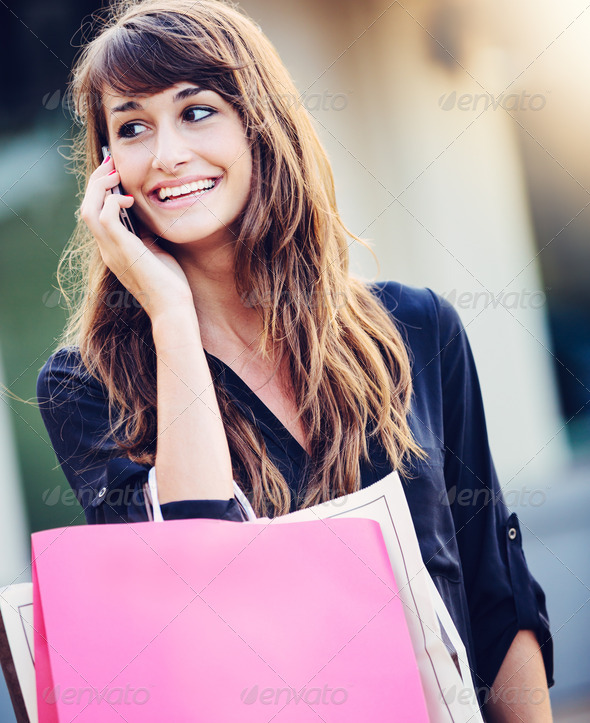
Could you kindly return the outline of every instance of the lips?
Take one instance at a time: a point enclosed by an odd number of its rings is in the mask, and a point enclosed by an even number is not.
[[[170,186],[158,185],[149,195],[150,200],[160,207],[165,207],[174,208],[192,204],[201,197],[212,192],[221,182],[222,176],[206,178],[202,177],[200,179],[192,181],[187,181]]]

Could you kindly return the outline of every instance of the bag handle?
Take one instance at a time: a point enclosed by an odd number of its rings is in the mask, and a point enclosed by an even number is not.
[[[158,494],[156,474],[155,467],[151,467],[148,474],[148,483],[144,485],[144,491],[146,498],[150,504],[145,504],[149,521],[161,522],[165,521],[162,515]],[[238,485],[233,479],[234,494],[237,502],[241,508],[245,516],[247,521],[258,519],[248,499]]]

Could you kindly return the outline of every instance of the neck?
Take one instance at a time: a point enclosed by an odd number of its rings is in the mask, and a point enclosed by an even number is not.
[[[173,249],[174,255],[186,276],[191,289],[198,319],[202,342],[205,349],[213,355],[222,357],[224,353],[242,352],[247,349],[254,351],[263,328],[260,312],[247,304],[247,300],[242,299],[236,290],[233,268],[233,246],[228,245],[208,253],[196,255],[187,248],[177,247]]]

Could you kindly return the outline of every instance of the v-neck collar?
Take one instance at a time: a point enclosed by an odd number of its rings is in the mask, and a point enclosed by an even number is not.
[[[223,385],[244,415],[270,440],[282,451],[274,461],[284,474],[293,495],[291,512],[297,509],[298,500],[302,498],[307,485],[311,457],[281,422],[234,370],[221,360],[205,350],[205,354],[212,362]],[[361,486],[365,487],[384,477],[393,470],[385,451],[376,440],[369,439],[370,461],[360,460]]]
[[[264,428],[263,432],[273,437],[276,443],[286,451],[292,461],[296,462],[300,468],[304,468],[310,458],[308,453],[275,415],[258,396],[230,366],[205,350],[206,356],[214,361],[219,367],[223,379],[224,385],[244,410],[249,418],[258,426]],[[244,409],[244,400],[249,409]]]

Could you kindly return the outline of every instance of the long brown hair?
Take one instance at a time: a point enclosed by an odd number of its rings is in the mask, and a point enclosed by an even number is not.
[[[260,312],[264,328],[257,351],[267,359],[271,349],[287,356],[297,407],[310,441],[309,483],[299,507],[307,507],[360,488],[360,460],[368,459],[367,436],[376,436],[394,468],[403,474],[412,454],[424,458],[427,454],[415,443],[407,419],[412,390],[408,352],[391,317],[366,284],[348,275],[348,238],[365,243],[346,229],[337,210],[334,183],[329,161],[293,84],[274,47],[253,21],[229,3],[218,0],[145,0],[141,2],[120,2],[111,8],[95,38],[84,47],[75,65],[69,88],[72,104],[81,128],[74,141],[71,155],[82,198],[90,174],[101,163],[100,147],[107,137],[101,90],[110,87],[124,95],[159,92],[183,80],[217,92],[239,112],[251,146],[253,163],[251,196],[243,212],[234,255],[235,282],[239,295]],[[58,280],[71,314],[58,346],[78,345],[84,365],[108,389],[112,435],[128,457],[140,463],[154,464],[157,434],[156,391],[156,359],[149,317],[138,303],[112,303],[112,298],[130,300],[123,286],[102,261],[97,246],[81,218],[58,266]],[[283,476],[269,457],[261,433],[240,411],[216,378],[214,363],[210,365],[236,476],[258,515],[276,516],[290,511],[291,493]]]

